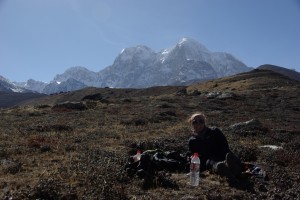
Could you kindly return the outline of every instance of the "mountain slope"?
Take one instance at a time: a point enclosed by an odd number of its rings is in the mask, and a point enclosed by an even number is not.
[[[25,82],[14,82],[14,84],[20,87],[30,90],[35,91],[41,93],[42,93],[44,88],[49,84],[46,83],[41,81],[37,81],[32,79],[30,79]]]
[[[0,76],[0,92],[21,92],[19,93],[33,92],[31,91],[26,89],[18,86],[14,84],[7,79],[2,76]]]
[[[156,73],[155,66],[154,62],[155,62],[156,53],[149,48],[140,44],[139,46],[127,48],[123,50],[116,58],[112,65],[104,69],[99,72],[99,82],[101,87],[127,88],[134,87],[140,88],[146,85],[156,85],[152,78]]]
[[[184,38],[173,47],[169,49],[164,50],[162,59],[164,63],[168,61],[176,65],[179,61],[179,65],[182,62],[194,60],[192,61],[199,61],[208,63],[213,69],[216,73],[217,77],[222,77],[242,72],[249,71],[251,68],[248,67],[243,63],[235,58],[231,54],[223,52],[211,52],[204,46],[198,42],[192,39],[188,38]]]
[[[65,81],[61,82],[52,82],[46,86],[43,90],[43,93],[47,94],[51,94],[56,93],[65,92],[77,90],[87,87],[85,84],[73,78],[70,78]]]
[[[258,90],[262,90],[278,88],[283,87],[288,87],[292,86],[299,85],[299,82],[281,74],[270,70],[256,69],[249,72],[242,73],[227,77],[217,79],[201,83],[194,84],[188,87],[189,92],[196,91],[201,91],[199,92],[208,91],[237,91]]]
[[[273,70],[271,71],[277,72],[281,74],[291,78],[292,79],[300,81],[300,73],[296,71],[289,69],[278,66],[272,65],[265,64],[267,65],[262,65],[258,67],[258,69]]]
[[[62,83],[68,81],[69,79],[73,79],[78,81],[86,85],[91,86],[97,86],[97,80],[98,78],[97,73],[94,72],[87,69],[87,68],[79,66],[75,67],[72,67],[66,70],[63,74],[59,74],[55,76],[52,82],[58,82]]]
[[[29,93],[11,92],[0,92],[0,108],[7,108],[20,105],[28,101],[38,98],[46,96],[45,94],[35,93]]]

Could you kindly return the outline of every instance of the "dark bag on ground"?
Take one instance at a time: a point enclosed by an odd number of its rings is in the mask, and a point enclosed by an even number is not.
[[[132,175],[137,174],[141,179],[145,176],[150,173],[154,173],[156,171],[180,172],[184,171],[189,170],[189,163],[188,156],[185,154],[180,154],[179,152],[175,151],[163,151],[159,150],[155,149],[157,150],[149,150],[145,151],[141,154],[141,158],[138,162],[134,162],[134,159],[132,155],[128,160],[127,164],[125,165],[125,169],[129,175]]]

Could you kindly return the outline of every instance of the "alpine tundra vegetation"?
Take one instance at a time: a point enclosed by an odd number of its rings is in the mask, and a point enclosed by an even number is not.
[[[252,71],[218,79],[182,86],[164,86],[135,89],[99,88],[91,87],[76,91],[51,95],[32,99],[21,105],[0,110],[0,199],[7,199],[300,199],[300,167],[299,162],[300,148],[300,108],[300,86],[298,81],[268,70],[257,69]],[[190,129],[187,122],[189,116],[198,111],[206,113],[208,126],[218,126],[224,133],[233,152],[244,162],[258,166],[266,172],[264,180],[255,176],[244,177],[235,183],[228,182],[226,178],[207,172],[201,175],[199,186],[193,188],[189,184],[189,179],[184,172],[156,171],[148,181],[145,189],[145,180],[128,174],[124,169],[129,157],[135,154],[138,149],[143,151],[156,149],[186,153]]]

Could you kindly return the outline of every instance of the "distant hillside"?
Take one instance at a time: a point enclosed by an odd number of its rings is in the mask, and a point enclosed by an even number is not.
[[[90,87],[75,91],[71,92],[56,94],[45,96],[41,98],[37,99],[31,99],[22,105],[52,105],[63,102],[67,101],[76,102],[81,101],[85,97],[92,94],[100,94],[104,102],[109,102],[118,98],[121,99],[123,98],[125,102],[127,98],[137,98],[135,97],[141,98],[145,96],[150,96],[167,95],[174,94],[179,91],[185,90],[186,86],[161,86],[157,87],[153,87],[142,89],[133,89],[127,88],[123,89],[113,88],[100,88]]]
[[[0,92],[0,108],[7,108],[19,105],[31,99],[33,99],[41,97],[46,96],[45,94],[33,93],[27,93],[9,92]]]
[[[270,70],[256,69],[249,72],[239,74],[223,78],[213,80],[201,83],[190,85],[187,90],[192,91],[196,90],[200,91],[238,91],[253,90],[268,89],[278,87],[286,87],[299,84],[299,82],[295,80],[276,72]]]
[[[267,65],[262,65],[258,67],[258,69],[273,70],[271,71],[277,72],[286,76],[290,77],[292,79],[300,81],[300,73],[294,70],[289,69],[278,66],[266,64]]]

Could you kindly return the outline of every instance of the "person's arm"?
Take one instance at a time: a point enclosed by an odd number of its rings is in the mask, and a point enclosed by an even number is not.
[[[206,165],[207,169],[211,169],[215,164],[226,159],[226,155],[229,151],[229,148],[228,143],[226,138],[220,129],[216,128],[217,129],[213,130],[213,139],[212,137],[213,145],[213,150],[209,159],[207,160]]]
[[[221,161],[225,160],[226,156],[226,155],[229,151],[229,146],[226,138],[220,129],[216,128],[214,131],[215,149],[215,150],[213,154],[212,159],[216,161]]]
[[[192,153],[194,153],[196,151],[195,148],[196,145],[195,144],[196,140],[195,142],[195,138],[191,137],[188,142],[188,151]]]

